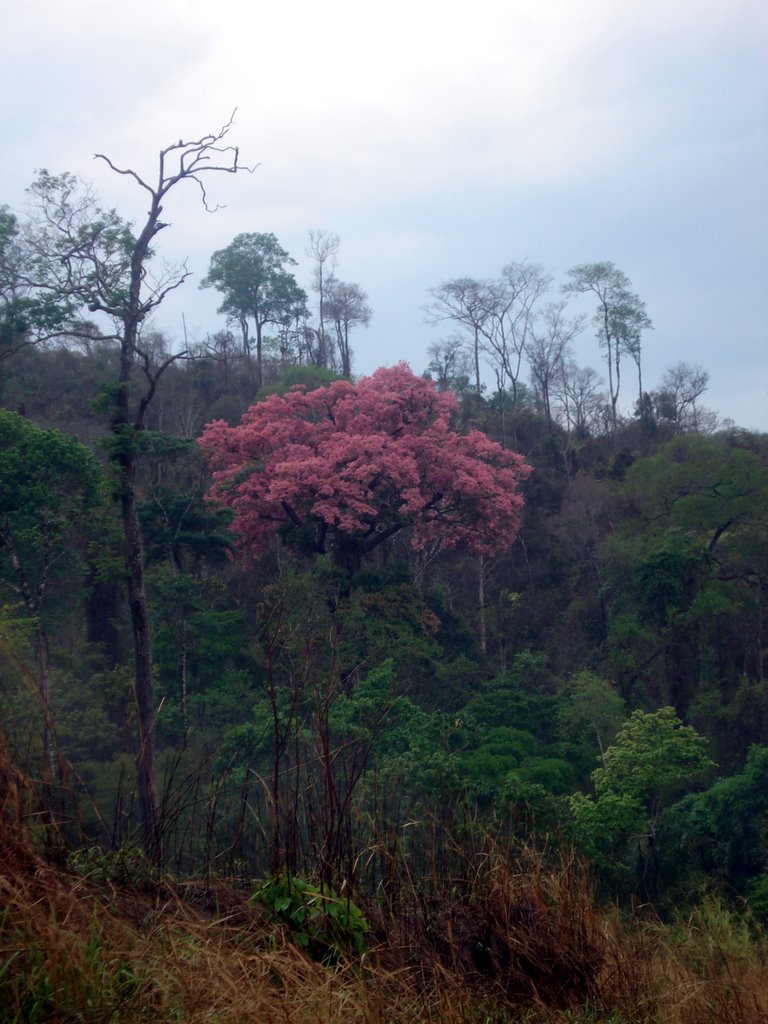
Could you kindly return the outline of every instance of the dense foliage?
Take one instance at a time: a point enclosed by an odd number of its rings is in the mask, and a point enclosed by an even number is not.
[[[314,237],[319,317],[315,324],[274,235],[242,235],[214,257],[208,280],[224,293],[223,311],[242,330],[242,344],[225,329],[179,359],[170,341],[130,318],[122,285],[138,240],[116,214],[77,206],[83,251],[70,249],[68,271],[50,231],[23,232],[7,210],[0,217],[0,674],[3,733],[27,775],[43,781],[35,817],[49,846],[83,845],[93,859],[148,835],[146,797],[150,793],[153,867],[262,881],[257,901],[309,942],[320,959],[364,948],[368,926],[355,901],[373,896],[389,915],[411,897],[424,909],[446,879],[467,878],[468,863],[498,866],[488,841],[577,849],[603,897],[650,902],[663,914],[695,903],[705,889],[731,901],[751,928],[768,919],[767,754],[768,440],[718,421],[697,405],[707,374],[678,363],[651,393],[642,389],[640,338],[651,323],[626,277],[610,263],[574,267],[568,288],[597,297],[597,342],[608,360],[610,391],[602,393],[596,373],[573,365],[568,345],[583,324],[559,303],[539,306],[551,280],[538,266],[509,263],[496,283],[457,278],[433,290],[435,319],[451,320],[462,334],[434,347],[427,377],[399,364],[354,381],[347,331],[371,318],[362,291],[345,312],[341,283],[326,275],[336,236]],[[475,935],[462,895],[450,918],[430,920],[429,928],[464,927],[490,962],[498,951],[499,921]],[[139,574],[152,649],[137,687],[135,580]],[[87,288],[111,288],[100,302],[121,330],[79,320]],[[621,356],[637,367],[639,396],[633,416],[620,414]],[[55,196],[70,210],[74,180],[43,175],[36,186],[48,213]],[[266,284],[248,293],[249,268],[270,256]],[[482,357],[494,368],[499,389],[487,395],[479,377]],[[90,279],[81,253],[116,275]],[[47,290],[30,285],[29,267],[48,273]],[[259,333],[255,356],[247,340],[251,320]]]
[[[766,731],[764,608],[768,563],[765,516],[768,477],[765,438],[733,430],[711,435],[650,436],[635,420],[618,434],[575,440],[526,403],[504,421],[533,472],[526,478],[522,457],[500,446],[501,407],[468,391],[455,397],[398,366],[355,384],[316,377],[253,402],[238,426],[215,422],[202,434],[220,501],[205,502],[209,478],[197,447],[183,438],[188,408],[196,407],[199,424],[220,404],[226,366],[203,360],[168,368],[141,444],[138,487],[155,645],[159,763],[167,792],[166,839],[181,864],[205,855],[196,830],[215,836],[252,870],[288,868],[340,880],[375,827],[417,866],[423,851],[409,822],[433,814],[447,822],[463,807],[522,836],[530,826],[572,834],[593,859],[606,889],[679,899],[708,876],[757,901],[767,864],[761,804],[744,814],[744,845],[738,856],[711,837],[734,834],[733,805],[717,796],[760,762]],[[136,824],[130,801],[131,668],[116,519],[103,502],[92,522],[64,518],[78,503],[78,479],[57,473],[54,519],[41,503],[14,506],[13,516],[37,515],[67,553],[53,562],[51,601],[41,610],[51,649],[50,698],[57,745],[103,809],[122,792],[111,834],[127,838]],[[94,393],[111,372],[107,347],[91,350],[25,348],[8,361],[2,396],[43,426],[65,427],[87,440],[97,435],[98,409],[82,402],[79,381],[88,380]],[[716,762],[702,774],[680,775],[643,792],[612,782],[632,712],[653,716],[665,708],[674,736],[684,723],[707,741],[700,763]],[[15,666],[34,653],[34,636],[13,604],[18,581],[5,547],[3,620],[6,729],[20,752],[41,732]],[[458,458],[474,472],[454,480],[450,512],[433,501]],[[197,765],[215,764],[209,805],[193,799]],[[27,458],[4,487],[9,500],[35,465]],[[67,567],[69,606],[57,598],[59,569]],[[108,835],[96,817],[86,825],[90,838]],[[653,777],[661,760],[650,751],[644,761]],[[250,555],[243,561],[227,557],[237,544]],[[243,785],[253,814],[242,815]],[[477,631],[485,617],[486,651]],[[30,422],[4,412],[8,424]]]
[[[244,550],[263,551],[270,536],[283,527],[294,527],[319,555],[327,550],[358,565],[361,557],[407,527],[411,545],[418,551],[433,543],[449,549],[462,542],[475,552],[489,554],[509,548],[517,532],[522,501],[517,485],[529,472],[522,458],[477,431],[458,433],[451,424],[459,406],[453,394],[438,392],[433,384],[401,365],[379,371],[355,384],[342,380],[312,392],[300,387],[252,406],[237,428],[220,421],[207,425],[201,440],[213,470],[213,496],[236,512],[232,525]]]

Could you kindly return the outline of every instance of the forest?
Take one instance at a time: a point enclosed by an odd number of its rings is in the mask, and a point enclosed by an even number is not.
[[[131,225],[70,174],[37,174],[26,219],[0,208],[0,1021],[198,1021],[697,1022],[768,1020],[768,519],[768,436],[743,430],[704,407],[705,369],[674,361],[651,391],[642,378],[642,339],[653,323],[626,274],[610,262],[576,265],[561,283],[530,261],[510,262],[494,281],[458,277],[435,285],[424,304],[437,335],[424,368],[400,362],[357,378],[353,357],[374,314],[363,287],[336,277],[337,236],[310,231],[311,286],[300,287],[293,259],[272,233],[244,232],[212,257],[200,287],[217,291],[221,329],[194,345],[155,330],[151,318],[189,272],[162,264],[163,204],[189,184],[210,208],[217,175],[245,170],[224,128],[161,151],[156,180],[102,159],[148,197],[146,222]],[[593,335],[596,369],[575,365],[573,339]],[[576,295],[592,313],[571,312]]]

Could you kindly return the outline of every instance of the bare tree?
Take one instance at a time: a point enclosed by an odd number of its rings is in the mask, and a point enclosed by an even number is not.
[[[553,422],[552,404],[557,384],[563,380],[571,342],[583,329],[585,317],[579,316],[570,319],[565,316],[566,302],[550,303],[542,312],[538,323],[525,343],[525,354],[530,367],[531,379],[538,400],[545,415],[550,434]]]
[[[428,353],[430,361],[427,367],[427,376],[434,380],[439,390],[460,393],[468,390],[470,375],[472,371],[471,362],[463,339],[455,334],[447,338],[431,343],[428,348]]]
[[[434,300],[425,308],[429,323],[435,324],[448,321],[458,325],[465,333],[473,366],[476,392],[481,394],[481,354],[485,356],[494,372],[502,401],[507,385],[511,385],[514,403],[517,397],[517,386],[526,345],[530,338],[535,320],[537,303],[550,286],[551,278],[540,266],[523,261],[506,264],[497,280],[479,280],[467,277],[452,279],[429,291]]]
[[[182,182],[191,181],[199,190],[204,208],[211,212],[205,183],[209,175],[242,171],[237,147],[225,143],[233,122],[233,117],[219,130],[190,141],[179,140],[160,151],[156,176],[147,180],[132,169],[119,166],[103,154],[95,155],[116,173],[133,181],[148,197],[149,209],[137,235],[114,211],[100,208],[91,190],[69,174],[54,176],[42,171],[30,190],[40,215],[34,233],[35,272],[40,292],[70,305],[73,316],[83,307],[113,324],[110,336],[120,347],[119,375],[112,393],[110,416],[111,441],[110,456],[115,468],[123,529],[126,578],[134,644],[137,739],[136,763],[143,843],[147,855],[158,863],[162,856],[162,820],[156,785],[155,740],[155,708],[151,635],[144,575],[144,553],[137,508],[136,479],[141,437],[147,412],[162,374],[182,353],[167,355],[157,365],[142,340],[142,329],[148,318],[190,275],[186,265],[163,269],[154,277],[151,264],[157,235],[169,225],[162,219],[163,205],[170,192]],[[137,375],[144,385],[136,392]]]
[[[475,380],[475,389],[478,395],[482,392],[480,365],[481,342],[492,312],[491,284],[467,277],[451,279],[430,290],[433,300],[425,309],[429,323],[434,324],[449,322],[456,324],[467,332],[471,346],[470,350]]]
[[[500,279],[489,286],[487,296],[489,314],[481,330],[483,338],[482,347],[488,356],[496,374],[502,396],[509,382],[511,386],[513,405],[517,400],[517,388],[523,358],[528,344],[532,338],[537,315],[537,304],[550,287],[552,279],[541,266],[523,261],[510,263],[502,269]]]
[[[328,281],[332,278],[340,243],[339,236],[319,229],[314,229],[309,232],[309,242],[307,248],[307,255],[314,260],[313,281],[313,289],[318,295],[318,319],[316,361],[318,366],[328,367],[329,355],[325,325],[326,321],[326,304],[328,297]]]
[[[557,401],[568,432],[582,438],[597,434],[604,433],[605,412],[608,401],[607,396],[603,390],[604,381],[593,368],[580,368],[570,361],[566,361],[563,365],[561,375],[554,383],[552,390],[553,395]]]
[[[193,354],[194,358],[209,360],[220,365],[223,370],[223,380],[225,393],[231,390],[231,383],[235,367],[241,357],[234,334],[227,329],[208,336]]]
[[[351,351],[349,341],[350,330],[356,326],[368,326],[372,316],[372,311],[368,303],[368,296],[358,284],[342,282],[333,276],[326,281],[326,298],[324,304],[324,313],[334,326],[336,335],[336,343],[342,376],[351,377]]]
[[[673,425],[675,433],[699,433],[703,423],[708,423],[711,417],[709,411],[697,409],[697,401],[708,388],[709,374],[702,366],[679,362],[667,370],[663,376],[659,388],[652,396],[657,416]]]
[[[310,364],[311,332],[308,327],[309,312],[306,293],[300,289],[293,295],[293,302],[287,306],[281,319],[277,325],[277,347],[282,373],[291,365]]]

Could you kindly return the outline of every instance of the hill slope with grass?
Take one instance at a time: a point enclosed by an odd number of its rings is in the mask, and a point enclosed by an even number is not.
[[[343,1021],[347,1024],[566,1024],[759,1024],[768,1018],[768,941],[763,931],[713,900],[703,900],[689,918],[663,923],[640,908],[625,916],[598,906],[588,877],[576,859],[560,850],[501,849],[488,838],[465,856],[463,876],[403,888],[397,907],[377,901],[374,894],[358,894],[359,908],[346,897],[326,894],[318,913],[317,886],[285,887],[286,898],[256,899],[240,883],[212,878],[179,879],[157,873],[137,851],[65,851],[55,828],[34,817],[38,799],[34,787],[3,755],[0,759],[0,1022],[131,1024],[142,1021],[228,1024]],[[344,945],[344,923],[354,921],[359,939],[361,912],[367,920],[364,941]],[[315,943],[301,942],[310,913]],[[347,908],[346,916],[328,913],[329,900]]]

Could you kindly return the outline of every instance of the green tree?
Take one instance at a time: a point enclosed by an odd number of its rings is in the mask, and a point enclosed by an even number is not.
[[[752,881],[768,870],[768,747],[755,745],[750,748],[743,770],[732,776],[719,779],[704,792],[689,795],[663,811],[659,829],[666,870],[670,877],[677,876],[693,855],[706,870],[738,892],[745,893]]]
[[[766,523],[765,510],[768,503],[768,472],[756,454],[731,442],[727,437],[684,436],[673,439],[655,456],[635,463],[627,472],[625,489],[643,518],[646,538],[654,538],[674,532],[689,539],[696,547],[714,555],[725,551],[732,539],[744,528],[764,528]]]
[[[17,594],[32,625],[39,691],[44,724],[43,735],[43,770],[46,777],[52,777],[54,764],[50,691],[50,662],[49,639],[44,610],[49,593],[57,578],[65,577],[72,592],[78,568],[73,542],[73,534],[83,524],[86,511],[96,503],[100,470],[93,454],[74,439],[56,431],[42,430],[15,413],[0,409],[0,572],[5,583]]]
[[[599,262],[574,266],[569,272],[570,281],[563,287],[565,291],[575,293],[591,293],[595,295],[598,303],[593,320],[600,346],[604,349],[608,368],[612,426],[615,438],[618,424],[617,407],[620,392],[622,356],[628,356],[635,362],[638,372],[638,382],[640,401],[643,395],[641,365],[641,336],[643,331],[653,328],[645,309],[645,305],[631,289],[631,280],[611,262]]]
[[[576,794],[571,803],[578,837],[600,865],[612,867],[632,848],[639,853],[640,876],[649,896],[656,897],[656,881],[658,877],[657,824],[664,803],[680,784],[694,777],[713,764],[705,752],[706,740],[691,727],[683,724],[671,707],[664,707],[652,713],[636,710],[618,732],[615,743],[604,752],[602,765],[592,772],[595,797]]]
[[[0,206],[0,358],[15,350],[17,342],[24,334],[24,323],[19,316],[20,262],[20,251],[18,239],[19,228],[16,216],[5,206]]]
[[[7,358],[28,345],[53,338],[62,333],[73,310],[72,303],[65,297],[52,295],[35,288],[34,249],[22,235],[17,217],[5,206],[0,206],[0,360]]]
[[[595,757],[602,757],[614,738],[626,715],[624,704],[611,682],[588,670],[583,670],[571,677],[559,690],[556,717],[559,736],[565,745],[568,760],[580,771],[594,764]]]
[[[239,233],[230,245],[212,255],[208,273],[200,284],[201,288],[214,287],[223,294],[223,301],[218,310],[240,323],[245,354],[250,355],[250,320],[254,323],[256,345],[256,388],[263,385],[263,356],[264,328],[268,325],[285,326],[294,318],[297,308],[305,308],[307,297],[287,268],[297,264],[281,246],[273,233]]]
[[[614,671],[620,672],[625,692],[640,681],[655,701],[674,704],[681,714],[708,689],[720,704],[729,702],[736,687],[746,679],[762,687],[766,676],[765,609],[768,586],[768,471],[757,453],[740,446],[738,437],[684,435],[671,440],[655,456],[635,462],[627,471],[623,492],[633,512],[603,549],[607,595],[610,606],[609,643]],[[759,731],[735,740],[742,753],[750,742],[760,741]],[[717,719],[710,711],[701,717],[710,736]],[[733,736],[724,745],[734,747]]]

